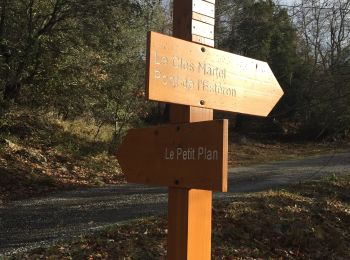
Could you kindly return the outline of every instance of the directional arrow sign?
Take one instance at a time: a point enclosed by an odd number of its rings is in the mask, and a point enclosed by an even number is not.
[[[282,90],[267,63],[207,47],[202,45],[151,32],[149,35],[147,65],[148,71],[148,79],[146,88],[147,92],[147,97],[152,100],[194,106],[261,116],[267,116],[283,94]]]
[[[117,157],[122,169],[126,176],[128,182],[165,186],[174,186],[184,188],[192,188],[225,192],[227,188],[228,124],[227,120],[215,120],[188,124],[172,125],[163,126],[140,129],[133,129],[129,130],[118,151]]]

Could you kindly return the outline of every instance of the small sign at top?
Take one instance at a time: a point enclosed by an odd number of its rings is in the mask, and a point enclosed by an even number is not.
[[[215,0],[205,0],[203,1],[209,2],[213,4],[215,4]]]
[[[209,17],[215,18],[215,6],[214,4],[207,1],[199,0],[193,0],[193,12],[194,12],[205,15]]]

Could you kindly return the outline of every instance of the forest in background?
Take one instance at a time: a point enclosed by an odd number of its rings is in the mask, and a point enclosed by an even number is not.
[[[171,35],[172,21],[171,2],[156,0],[0,0],[0,207],[13,213],[22,202],[10,202],[22,198],[34,214],[32,197],[69,189],[80,190],[84,188],[125,183],[126,179],[119,166],[114,152],[127,129],[166,122],[167,105],[144,100],[146,37],[149,30]],[[302,258],[345,259],[349,254],[349,185],[349,176],[342,177],[339,171],[348,174],[346,153],[338,160],[335,153],[349,148],[350,126],[350,0],[300,0],[297,6],[286,6],[270,0],[217,0],[215,48],[268,62],[286,94],[267,118],[261,118],[216,111],[216,118],[230,118],[231,136],[228,152],[229,168],[267,163],[285,160],[296,160],[313,155],[328,154],[328,160],[313,166],[301,161],[295,161],[311,175],[305,179],[313,178],[324,171],[329,173],[329,177],[320,182],[309,182],[255,194],[239,195],[239,199],[213,205],[213,258]],[[62,243],[48,249],[40,248],[14,256],[14,259],[55,257],[94,258],[121,256],[139,258],[148,255],[154,258],[165,254],[166,220],[151,218],[110,228],[93,235],[79,236],[75,242],[66,237]],[[91,207],[73,200],[73,206],[87,216],[87,208],[99,213],[108,212],[106,189],[98,189],[103,193],[100,211],[95,201]],[[36,203],[45,216],[57,215],[51,206],[47,215],[44,203]],[[88,217],[85,225],[96,232],[94,225],[101,227],[101,223]],[[275,173],[298,175],[300,167],[293,167]],[[7,222],[28,228],[24,217],[18,223],[12,218]],[[63,198],[63,203],[71,215],[72,209]],[[48,222],[36,216],[39,222],[28,221],[37,227],[40,221]],[[65,224],[60,218],[57,227],[60,231]],[[54,196],[42,199],[52,205]],[[259,173],[248,182],[259,182]],[[15,238],[21,232],[8,232]],[[112,201],[112,214],[117,203]],[[105,226],[107,218],[100,214]],[[288,138],[285,143],[278,138]],[[92,200],[86,193],[85,199]],[[59,213],[65,211],[60,206]],[[66,227],[72,226],[71,220]]]
[[[62,120],[83,120],[100,128],[105,125],[113,126],[113,145],[119,143],[125,130],[131,127],[163,122],[166,117],[166,106],[146,101],[144,95],[146,39],[149,30],[171,34],[171,3],[165,4],[161,1],[145,0],[0,0],[0,133],[11,119],[8,115],[18,110],[30,113],[49,114]],[[337,140],[350,137],[350,0],[305,0],[293,7],[282,6],[272,0],[217,0],[215,42],[216,48],[268,62],[285,93],[278,105],[267,118],[260,118],[222,113],[217,113],[217,117],[227,117],[233,120],[232,128],[236,131],[255,132],[293,136],[314,140]]]

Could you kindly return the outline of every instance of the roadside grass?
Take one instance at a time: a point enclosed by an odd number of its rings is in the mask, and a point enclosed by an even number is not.
[[[265,140],[267,142],[248,140],[243,143],[235,141],[229,145],[229,166],[243,166],[263,163],[278,162],[276,161],[299,159],[309,156],[338,152],[346,150],[350,150],[350,142],[334,142],[332,143],[328,142],[324,143],[308,142],[285,142],[269,140]]]
[[[24,111],[16,111],[16,113],[9,114],[6,120],[2,121],[0,127],[0,201],[24,198],[37,195],[55,190],[70,189],[81,187],[97,186],[121,183],[125,181],[115,157],[108,152],[113,129],[109,126],[102,126],[98,132],[98,126],[93,122],[87,122],[82,119],[72,121],[62,120],[55,116],[47,114]]]
[[[214,203],[213,216],[212,259],[350,259],[350,172],[339,177],[335,176],[323,180],[303,183],[265,192],[242,195]],[[127,224],[112,226],[100,232],[71,241],[58,244],[49,248],[40,248],[27,253],[15,255],[8,259],[165,259],[166,253],[166,243],[167,225],[166,217],[154,217],[133,221]]]

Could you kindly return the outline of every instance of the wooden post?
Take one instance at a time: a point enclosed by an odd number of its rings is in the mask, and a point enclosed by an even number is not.
[[[211,257],[211,222],[212,200],[212,192],[203,190],[174,188],[170,187],[169,190],[168,226],[168,249],[167,256],[169,260],[178,259],[185,260],[183,259],[193,260],[198,259],[209,260]]]
[[[146,95],[149,100],[173,103],[170,107],[170,127],[156,127],[145,129],[130,129],[120,148],[117,157],[128,181],[145,184],[169,186],[168,215],[168,260],[210,260],[211,253],[212,191],[227,192],[228,120],[213,122],[213,109],[266,116],[281,97],[283,92],[267,63],[205,47],[201,45],[214,46],[215,0],[173,0],[173,33],[176,38],[150,32],[148,44]],[[201,158],[199,149],[215,148],[216,157]],[[141,139],[143,144],[148,150],[141,147]],[[196,158],[194,148],[198,149]],[[142,167],[150,163],[149,168]],[[135,164],[134,155],[138,158]],[[214,142],[208,144],[207,139]],[[193,41],[201,44],[189,43]],[[203,121],[211,121],[194,124]],[[175,159],[175,149],[177,154]]]
[[[168,242],[167,259],[170,260],[199,260],[207,260],[211,259],[211,242],[212,200],[212,191],[192,189],[185,189],[173,187],[169,187],[168,212]],[[199,42],[212,45],[213,39],[207,38],[197,35],[192,34],[193,5],[195,0],[174,0],[173,13],[173,36],[186,40]],[[195,107],[176,105],[170,105],[170,123],[186,123],[202,121],[213,120],[213,110]],[[196,15],[201,16],[197,12]],[[213,6],[214,2],[211,0]]]
[[[217,122],[213,121],[213,109],[266,116],[281,97],[283,92],[267,63],[220,51],[213,48],[206,48],[201,45],[214,47],[215,0],[174,0],[173,34],[176,38],[150,32],[148,46],[146,95],[149,100],[174,103],[170,108],[170,123],[179,125],[142,129],[130,129],[117,154],[119,162],[129,181],[138,183],[169,186],[168,217],[168,260],[209,260],[211,256],[211,232],[212,190],[227,192],[227,178],[228,132],[227,121]],[[210,157],[204,159],[199,156],[199,148],[204,149],[202,145],[215,148],[216,158]],[[144,169],[149,162],[146,153],[153,156],[150,167]],[[149,150],[140,148],[140,140]],[[198,155],[195,160],[194,148],[197,148]],[[179,156],[184,146],[183,156]],[[135,163],[135,153],[139,163]],[[191,43],[189,41],[200,43],[202,45]],[[208,139],[215,142],[209,144]],[[177,158],[173,156],[177,150]],[[208,121],[195,124],[190,123]],[[202,137],[198,139],[191,136]],[[213,177],[217,171],[217,177]]]

